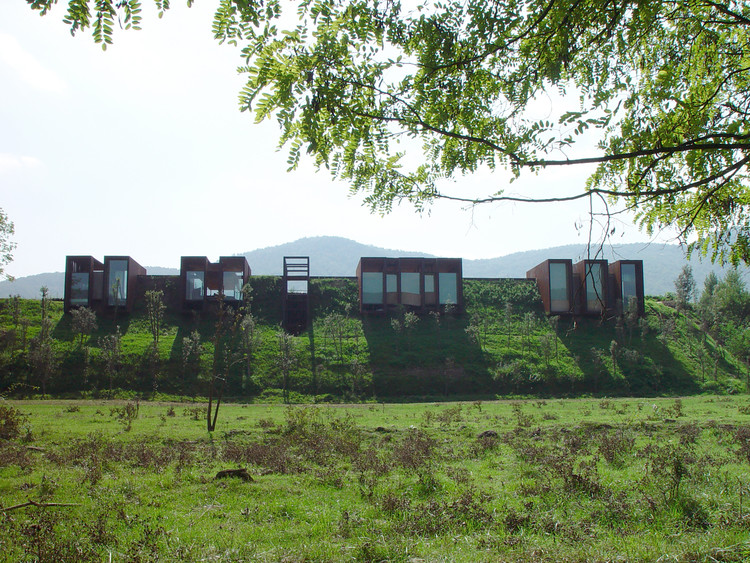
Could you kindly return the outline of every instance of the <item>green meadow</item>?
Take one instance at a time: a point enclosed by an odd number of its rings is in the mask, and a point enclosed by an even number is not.
[[[215,433],[205,432],[205,404],[109,401],[0,401],[0,557],[1,561],[705,561],[746,561],[750,556],[750,397],[737,395],[636,399],[546,399],[425,404],[380,404],[293,406],[231,403],[222,405]],[[221,479],[220,470],[247,470]]]

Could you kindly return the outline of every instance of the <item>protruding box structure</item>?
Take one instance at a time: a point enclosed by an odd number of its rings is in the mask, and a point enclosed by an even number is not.
[[[621,314],[629,307],[631,300],[635,299],[638,316],[644,316],[645,312],[643,266],[642,260],[620,260],[613,263],[609,264],[609,271],[612,291],[611,295],[613,303],[616,308],[618,313]]]
[[[452,306],[458,311],[463,311],[462,270],[462,260],[458,258],[404,258],[362,257],[359,262],[356,272],[359,290],[360,313],[384,313],[389,309],[403,306],[418,312],[442,309]]]
[[[581,315],[592,316],[604,315],[610,307],[608,291],[609,281],[609,273],[607,260],[587,259],[573,265],[573,272],[575,279],[576,302],[579,308],[576,312]]]
[[[308,326],[310,315],[309,292],[310,270],[310,259],[306,256],[291,256],[283,258],[283,274],[282,285],[283,289],[282,310],[283,328],[291,334],[300,335]]]
[[[548,259],[525,273],[527,278],[536,279],[537,284],[546,314],[559,315],[573,314],[576,309],[573,297],[573,282],[572,259]]]
[[[66,314],[72,308],[79,307],[100,308],[103,291],[104,265],[92,256],[66,256],[64,300],[64,310]]]
[[[183,308],[188,309],[202,309],[206,303],[216,301],[220,298],[227,302],[240,303],[243,299],[242,289],[249,279],[251,271],[246,258],[242,256],[221,256],[218,263],[211,263],[206,256],[185,256],[181,258],[180,281],[183,292]]]
[[[139,264],[130,256],[105,256],[103,277],[104,281],[102,300],[108,310],[116,308],[128,312],[132,312],[135,302],[136,289],[138,276],[146,276],[146,269]]]

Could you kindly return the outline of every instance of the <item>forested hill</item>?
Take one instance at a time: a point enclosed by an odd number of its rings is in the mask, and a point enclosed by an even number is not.
[[[280,245],[244,252],[254,275],[281,275],[283,256],[309,256],[311,260],[311,273],[315,276],[354,276],[359,258],[365,256],[432,256],[415,250],[411,251],[388,249],[363,244],[341,237],[309,237]],[[628,244],[604,248],[604,258],[609,260],[626,259],[639,259],[644,261],[645,291],[651,295],[661,295],[674,289],[674,280],[687,262],[682,249],[676,245],[650,244]],[[527,270],[548,258],[570,258],[576,261],[587,256],[586,245],[568,245],[530,251],[520,252],[490,259],[464,260],[464,276],[487,278],[510,277],[524,277]],[[0,297],[19,295],[24,298],[38,298],[40,286],[48,286],[51,297],[62,297],[64,289],[63,272],[57,272],[19,278],[12,282],[0,282]],[[690,262],[699,290],[707,274],[712,270],[722,277],[726,269],[694,257]],[[147,267],[149,274],[175,274],[178,270],[159,267]],[[743,278],[749,269],[743,267]]]

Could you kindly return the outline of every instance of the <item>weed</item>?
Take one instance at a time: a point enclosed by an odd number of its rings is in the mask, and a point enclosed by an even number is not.
[[[185,407],[183,411],[183,415],[197,421],[199,420],[203,420],[206,412],[205,407]]]
[[[275,427],[276,425],[275,421],[268,419],[261,418],[256,423],[259,428],[266,429],[270,429]]]
[[[0,439],[7,440],[13,440],[19,437],[22,429],[28,423],[26,416],[22,414],[19,410],[11,406],[3,405],[0,404]]]
[[[680,425],[676,430],[679,436],[680,444],[684,446],[696,443],[697,440],[702,430],[698,424],[694,422],[691,422]]]
[[[615,433],[603,433],[599,438],[599,444],[598,451],[611,466],[620,467],[624,464],[624,459],[632,452],[635,442],[635,438],[618,429]]]
[[[737,456],[741,459],[750,462],[750,426],[739,426],[734,435],[734,442],[740,447],[737,451]]]
[[[113,407],[110,411],[110,416],[115,416],[118,421],[123,425],[125,431],[127,432],[131,431],[133,422],[138,416],[140,406],[138,401],[134,402],[130,401],[121,407]]]

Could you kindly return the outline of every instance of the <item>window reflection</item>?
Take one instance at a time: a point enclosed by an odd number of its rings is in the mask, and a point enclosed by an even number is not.
[[[364,272],[362,275],[362,294],[363,304],[383,304],[383,274],[379,272]]]
[[[128,260],[112,260],[109,262],[108,293],[108,305],[121,305],[125,303],[127,299]]]

